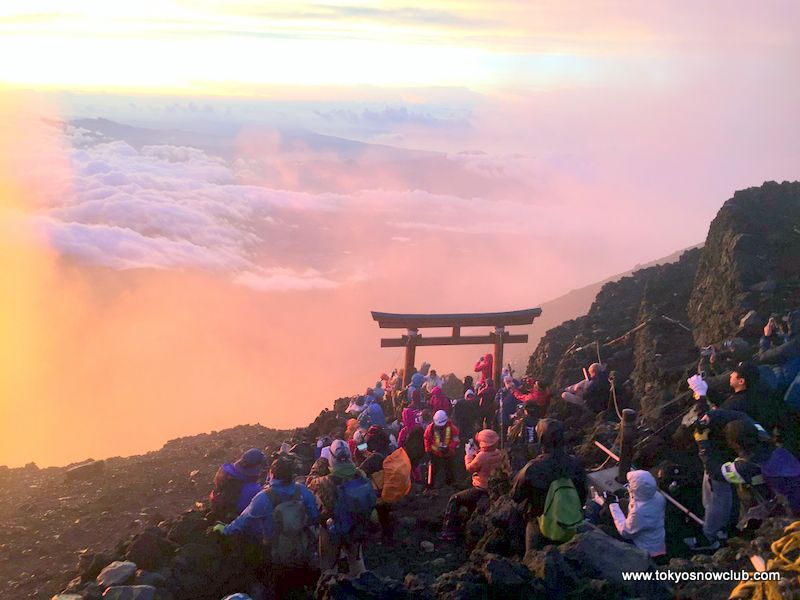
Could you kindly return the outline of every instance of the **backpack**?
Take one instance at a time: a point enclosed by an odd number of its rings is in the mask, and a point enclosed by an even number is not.
[[[245,481],[235,477],[224,471],[223,467],[220,467],[214,477],[213,488],[209,496],[211,504],[212,510],[222,515],[235,512]]]
[[[411,488],[411,462],[404,448],[399,448],[384,459],[383,464],[383,476],[381,488],[381,499],[386,502],[391,503],[398,501],[407,495]]]
[[[297,485],[292,497],[288,499],[281,499],[273,490],[266,490],[273,505],[273,517],[275,524],[275,531],[271,545],[272,560],[274,564],[285,566],[303,566],[311,563],[314,545],[309,527],[309,519],[305,504],[301,499],[301,486]]]
[[[563,477],[552,482],[549,487],[545,502],[543,514],[538,517],[538,523],[541,533],[549,539],[558,542],[564,542],[569,540],[574,536],[577,526],[583,522],[583,513],[581,503],[576,489],[571,479]]]
[[[356,476],[339,485],[337,489],[337,496],[333,512],[333,523],[329,530],[332,537],[339,538],[349,534],[357,534],[361,532],[377,502],[377,495],[371,480]]]

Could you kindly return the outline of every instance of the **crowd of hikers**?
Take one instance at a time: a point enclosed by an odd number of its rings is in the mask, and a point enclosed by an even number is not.
[[[525,540],[526,552],[569,541],[578,529],[605,523],[622,538],[646,552],[658,563],[668,559],[665,524],[666,494],[649,471],[632,468],[616,493],[596,489],[587,470],[565,444],[566,423],[548,416],[552,395],[545,381],[515,377],[510,367],[503,369],[499,388],[495,390],[493,356],[481,355],[456,398],[445,395],[445,380],[425,363],[405,381],[401,369],[383,375],[345,408],[341,427],[306,443],[283,446],[269,457],[256,447],[218,468],[210,498],[214,530],[225,536],[239,536],[250,545],[260,580],[279,597],[313,587],[320,572],[338,568],[356,577],[365,570],[364,544],[394,542],[393,505],[410,493],[425,493],[445,487],[463,488],[449,496],[439,536],[445,543],[459,539],[471,514],[488,502],[494,474],[501,472],[511,481],[510,498],[524,506],[527,522]],[[769,318],[757,353],[739,362],[734,344],[704,349],[697,374],[688,379],[697,418],[691,427],[705,474],[697,486],[704,508],[702,532],[683,541],[695,552],[719,549],[738,514],[738,530],[745,530],[780,512],[800,517],[800,463],[796,458],[797,412],[800,408],[800,310],[783,319]],[[599,414],[616,404],[614,380],[600,362],[587,366],[584,380],[559,391],[565,402]],[[770,432],[761,424],[766,406],[778,396],[779,427]],[[728,393],[709,391],[709,383],[727,373]]]

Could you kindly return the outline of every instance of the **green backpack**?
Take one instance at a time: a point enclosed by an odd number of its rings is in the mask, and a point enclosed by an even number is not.
[[[288,567],[295,566],[300,567],[310,564],[313,556],[314,547],[307,510],[301,496],[301,490],[298,484],[291,498],[283,499],[271,490],[267,492],[274,507],[273,516],[275,524],[275,530],[271,544],[273,564]]]
[[[538,524],[542,535],[555,542],[566,542],[574,536],[576,528],[583,522],[583,513],[581,503],[576,489],[571,479],[567,478],[560,478],[550,484],[546,498],[543,514],[538,517]]]

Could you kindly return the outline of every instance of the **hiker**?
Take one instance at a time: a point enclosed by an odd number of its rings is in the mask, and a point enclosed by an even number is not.
[[[757,368],[751,362],[740,362],[730,374],[729,383],[733,393],[725,400],[717,406],[708,398],[708,383],[698,374],[688,379],[687,381],[696,401],[707,404],[712,408],[742,412],[755,419],[756,417],[757,404],[754,397],[757,392],[757,387],[760,376]]]
[[[402,448],[405,444],[406,438],[413,429],[417,427],[421,427],[420,423],[421,413],[421,396],[419,391],[415,390],[410,403],[402,412],[402,420],[403,428],[399,431],[398,443]]]
[[[565,401],[585,407],[594,413],[599,413],[607,408],[609,400],[611,386],[605,371],[600,363],[592,363],[588,369],[589,379],[569,387],[562,393],[562,397]]]
[[[441,387],[436,386],[431,389],[431,395],[429,401],[431,410],[435,412],[442,410],[449,416],[451,412],[452,406],[449,399],[445,395]]]
[[[366,409],[366,400],[364,396],[358,396],[352,399],[345,411],[349,415],[358,418],[362,412]]]
[[[480,407],[474,391],[469,387],[464,394],[464,398],[457,401],[453,406],[451,413],[451,418],[458,429],[463,439],[471,439],[477,430],[477,424],[480,417]]]
[[[509,375],[504,378],[504,386],[498,393],[499,399],[498,418],[501,440],[501,447],[505,448],[505,442],[508,434],[508,430],[513,421],[513,416],[517,411],[519,403],[514,393],[517,389],[512,377]]]
[[[419,390],[421,395],[422,394],[425,377],[421,372],[417,372],[412,375],[408,388],[407,396],[407,400],[411,401],[410,400],[414,390]]]
[[[666,499],[658,490],[657,482],[650,472],[643,470],[635,470],[627,472],[627,481],[630,494],[627,517],[624,513],[617,499],[609,503],[609,510],[618,533],[624,539],[629,540],[637,547],[647,552],[653,558],[666,556],[665,522]],[[601,505],[604,501],[601,496],[595,496],[594,501]]]
[[[784,375],[787,385],[795,378],[800,370],[800,310],[793,310],[786,316],[786,331],[783,335],[782,343],[778,343],[777,334],[778,326],[776,322],[771,328],[769,321],[765,329],[765,336],[761,339],[757,361],[761,364],[774,364],[780,366],[785,371]]]
[[[250,503],[234,521],[227,525],[216,525],[214,530],[227,536],[241,535],[251,541],[256,541],[270,548],[270,571],[277,598],[281,598],[289,590],[313,584],[316,578],[314,559],[314,548],[315,536],[312,530],[317,525],[320,514],[314,497],[305,486],[293,481],[294,463],[285,457],[274,460],[270,468],[270,479],[268,485],[254,497]]]
[[[474,372],[481,374],[478,387],[493,379],[493,356],[491,353],[487,353],[479,358],[474,367]]]
[[[460,509],[466,507],[468,514],[472,514],[481,500],[488,497],[489,478],[493,471],[502,465],[504,457],[498,446],[500,438],[496,432],[490,429],[484,429],[475,436],[478,447],[471,443],[467,445],[464,462],[467,472],[471,474],[472,487],[452,495],[449,500],[444,515],[444,522],[442,531],[438,537],[443,540],[455,540],[461,528]]]
[[[331,444],[330,474],[325,476],[312,479],[309,483],[309,487],[317,497],[322,512],[321,521],[325,525],[320,529],[319,542],[320,566],[322,572],[334,568],[342,551],[346,554],[350,577],[357,577],[366,570],[363,559],[362,545],[366,535],[368,521],[377,501],[377,497],[370,479],[354,465],[348,445],[342,440],[336,440]]]
[[[433,421],[426,429],[424,433],[424,440],[425,450],[430,458],[428,484],[429,488],[439,488],[443,482],[448,485],[452,485],[456,480],[455,465],[455,451],[459,444],[459,431],[450,420],[445,412],[440,410],[434,414]]]
[[[428,393],[432,395],[434,388],[439,387],[439,388],[443,387],[444,383],[444,378],[438,376],[436,370],[432,369],[426,379],[424,386],[424,388]]]
[[[525,404],[531,400],[538,405],[542,416],[546,414],[551,398],[551,393],[548,388],[547,384],[540,380],[533,380],[530,378],[526,378],[522,381],[529,387],[529,392],[526,393],[518,389],[514,389],[514,394],[519,402]]]
[[[701,536],[684,538],[684,542],[694,551],[714,551],[721,546],[721,540],[726,538],[726,530],[732,517],[733,501],[733,488],[721,472],[721,465],[733,459],[733,452],[727,445],[724,435],[724,427],[726,423],[739,418],[750,419],[746,414],[738,411],[720,410],[712,410],[695,423],[693,435],[698,447],[698,453],[704,467],[702,486],[702,502],[704,509],[704,524]],[[696,394],[703,391],[702,386],[695,380]]]
[[[586,476],[583,468],[577,458],[567,454],[564,445],[564,427],[562,422],[554,419],[541,419],[535,428],[540,442],[542,453],[530,461],[515,477],[512,484],[511,496],[514,502],[526,502],[527,525],[525,534],[526,553],[540,549],[549,544],[558,544],[571,539],[577,526],[583,522],[582,507],[586,499]]]
[[[211,506],[210,518],[214,520],[228,520],[241,513],[248,505],[253,498],[261,489],[258,479],[266,462],[266,458],[263,452],[256,448],[251,448],[242,454],[238,460],[233,463],[224,463],[215,473],[212,490],[209,497]]]
[[[536,426],[542,416],[541,408],[536,402],[529,400],[524,405],[522,413],[518,415],[509,430],[508,441],[512,472],[516,473],[538,454],[538,439],[536,433]]]
[[[477,426],[481,428],[491,428],[495,427],[497,403],[496,404],[494,385],[493,380],[490,378],[479,384],[476,393],[478,398],[479,412],[479,418]]]
[[[364,460],[356,466],[367,476],[372,479],[378,492],[382,486],[382,477],[378,478],[376,474],[382,473],[384,460],[391,453],[389,437],[384,430],[376,426],[372,426],[365,436],[365,440],[367,447]],[[382,537],[385,542],[392,541],[394,528],[390,513],[390,505],[377,499],[376,510],[381,528]]]
[[[723,426],[726,443],[736,453],[736,458],[721,465],[717,464],[726,480],[737,487],[741,508],[740,529],[747,525],[746,519],[763,520],[771,508],[773,497],[777,497],[786,507],[788,515],[800,516],[800,461],[785,448],[770,446],[766,432],[758,424],[740,414],[726,411],[712,411],[705,417],[710,428]]]

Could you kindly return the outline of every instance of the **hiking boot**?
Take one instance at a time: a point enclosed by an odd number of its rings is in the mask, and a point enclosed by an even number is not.
[[[709,540],[704,536],[701,536],[699,539],[695,537],[688,537],[683,539],[684,543],[692,550],[697,552],[714,551],[722,547],[720,542],[717,538],[713,541]]]
[[[451,531],[444,530],[437,535],[438,539],[445,541],[455,541],[457,538],[457,534]]]

